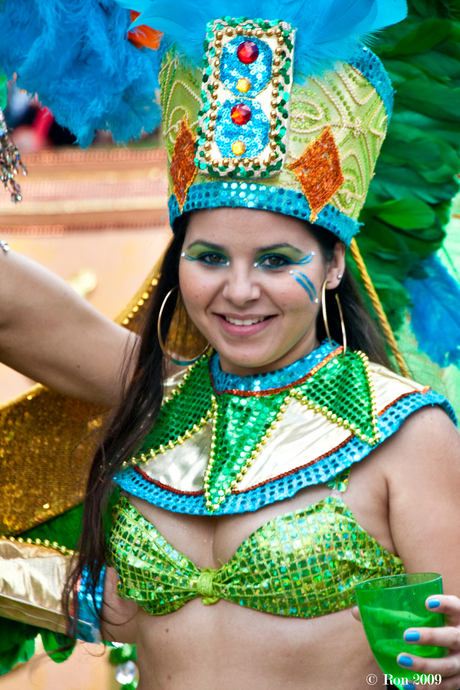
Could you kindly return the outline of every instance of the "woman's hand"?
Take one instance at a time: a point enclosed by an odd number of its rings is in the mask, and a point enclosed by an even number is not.
[[[425,658],[405,653],[399,654],[397,658],[398,664],[404,669],[410,669],[411,673],[428,674],[441,674],[443,680],[437,687],[443,690],[459,690],[460,686],[460,600],[457,596],[440,595],[429,597],[426,601],[426,607],[429,611],[446,614],[446,622],[444,627],[436,628],[410,628],[405,631],[404,638],[407,644],[438,646],[447,648],[447,656],[440,658]],[[408,690],[415,690],[421,688],[432,688],[433,685],[412,682],[405,686]]]
[[[404,640],[409,644],[445,647],[448,654],[442,658],[424,658],[404,652],[398,655],[397,661],[401,668],[420,675],[420,677],[430,675],[434,677],[441,675],[442,679],[441,683],[436,682],[429,684],[414,681],[404,685],[404,690],[431,690],[435,687],[441,690],[459,690],[460,686],[460,600],[457,596],[440,595],[427,598],[425,604],[428,611],[446,614],[446,622],[444,627],[434,628],[408,628],[404,634]],[[361,622],[358,606],[352,608],[352,615]]]

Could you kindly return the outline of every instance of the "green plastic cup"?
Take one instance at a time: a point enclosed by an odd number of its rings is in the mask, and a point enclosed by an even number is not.
[[[407,628],[430,627],[443,627],[445,615],[427,610],[425,603],[427,597],[443,593],[442,576],[435,573],[412,573],[378,578],[362,582],[355,587],[358,606],[366,635],[372,651],[383,673],[387,675],[387,681],[401,689],[406,679],[410,682],[418,679],[410,668],[402,668],[395,659],[401,652],[427,658],[441,658],[447,653],[446,648],[406,643],[403,636]]]

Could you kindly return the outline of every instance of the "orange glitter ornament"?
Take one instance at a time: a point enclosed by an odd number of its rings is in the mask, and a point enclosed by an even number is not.
[[[170,174],[173,181],[173,191],[177,199],[181,213],[187,197],[188,190],[194,180],[197,170],[194,162],[195,150],[195,143],[196,139],[188,125],[186,115],[181,119],[180,129],[175,144],[170,167]]]
[[[314,222],[320,212],[344,182],[338,149],[333,136],[330,126],[326,126],[321,136],[312,143],[308,145],[301,157],[287,167],[294,172],[300,183],[304,194],[307,199],[311,209],[310,222]]]

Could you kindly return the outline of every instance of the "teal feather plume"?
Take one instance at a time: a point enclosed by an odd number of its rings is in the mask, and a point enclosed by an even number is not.
[[[350,58],[357,46],[358,38],[401,20],[406,16],[407,8],[405,0],[324,0],[313,3],[309,0],[265,0],[261,5],[260,0],[215,0],[208,2],[192,3],[188,0],[179,0],[173,3],[167,0],[116,0],[122,6],[142,13],[131,26],[147,25],[166,34],[169,40],[177,43],[192,63],[202,66],[203,44],[208,21],[227,16],[254,19],[276,20],[281,18],[297,29],[294,67],[298,74],[306,75],[333,63],[339,59],[346,60]]]
[[[426,275],[421,278],[409,278],[405,284],[412,300],[411,317],[411,328],[417,340],[419,347],[430,357],[431,361],[444,368],[453,364],[457,367],[460,363],[460,289],[458,284],[448,273],[437,257],[432,256],[420,266]]]
[[[139,50],[126,40],[126,32],[130,22],[130,13],[111,0],[2,0],[0,7],[0,70],[10,78],[16,72],[18,86],[33,94],[37,93],[42,104],[50,108],[58,123],[72,130],[82,147],[92,143],[96,129],[110,130],[116,140],[127,141],[145,131],[152,131],[160,122],[160,111],[157,102],[159,65],[157,51]]]

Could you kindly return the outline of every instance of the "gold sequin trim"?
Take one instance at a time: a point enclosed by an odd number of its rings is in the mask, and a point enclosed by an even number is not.
[[[21,544],[23,543],[52,549],[57,551],[64,555],[74,556],[75,551],[68,549],[64,546],[60,546],[57,542],[51,542],[47,539],[43,540],[37,538],[34,540],[30,538],[25,539],[21,537],[16,538],[11,536],[10,537],[4,536],[0,536],[0,541],[8,541]]]

